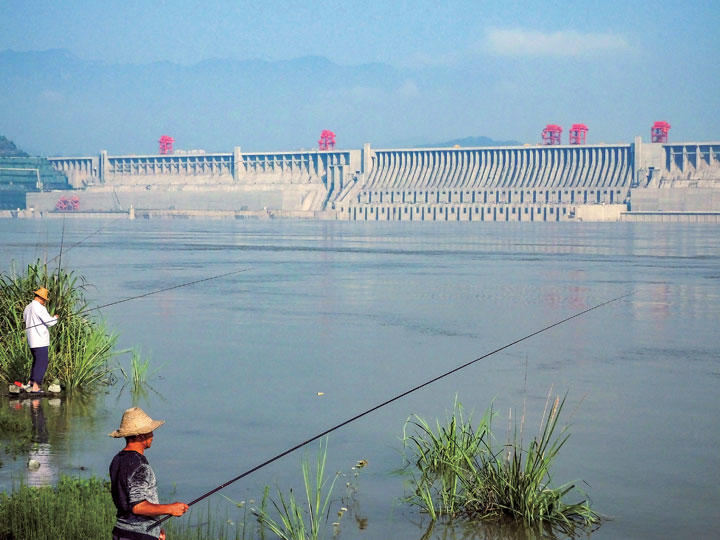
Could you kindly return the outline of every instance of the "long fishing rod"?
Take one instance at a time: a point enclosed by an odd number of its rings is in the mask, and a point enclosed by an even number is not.
[[[79,315],[89,313],[101,309],[123,303],[153,295],[209,281],[248,271],[248,268],[241,269],[228,272],[176,285],[144,293],[134,296],[111,302],[83,310],[76,314]],[[26,330],[46,324],[42,322],[23,329],[19,329],[14,332],[9,332],[0,337],[0,341],[6,337],[20,331]]]
[[[115,222],[122,219],[127,219],[122,217],[118,217],[111,220],[86,236],[82,239],[74,244],[72,244],[69,248],[65,249],[66,253],[85,242],[87,240],[106,228]],[[62,256],[62,249],[60,255],[57,255],[48,261],[48,263],[52,262],[58,258]]]
[[[487,353],[480,357],[465,363],[391,398],[332,427],[280,453],[216,487],[190,502],[187,506],[191,506],[233,483],[268,465],[302,447],[336,430],[416,391],[486,358],[557,326],[594,310],[632,295],[631,292],[603,302],[556,322]],[[148,531],[174,516],[168,515],[150,524],[146,529]]]
[[[177,285],[164,288],[138,295],[115,301],[81,311],[80,313],[87,313],[107,307],[112,306],[164,292],[184,287],[217,279],[244,272],[248,271],[250,268],[243,268],[243,269],[231,271],[225,273],[188,282]]]
[[[58,290],[60,286],[60,279],[61,267],[63,248],[64,243],[65,221],[65,215],[63,215],[63,222],[60,248],[58,265],[57,282]]]

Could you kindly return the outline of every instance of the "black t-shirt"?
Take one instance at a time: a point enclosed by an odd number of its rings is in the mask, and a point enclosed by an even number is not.
[[[158,500],[156,479],[153,471],[144,455],[134,451],[122,450],[114,457],[110,465],[111,493],[115,505],[117,509],[117,519],[114,531],[125,538],[136,540],[157,539],[160,531],[159,527],[148,532],[146,527],[157,519],[155,518],[134,514],[131,509],[137,504],[143,501],[158,504]]]

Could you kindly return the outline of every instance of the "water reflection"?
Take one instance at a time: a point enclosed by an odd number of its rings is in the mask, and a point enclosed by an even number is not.
[[[31,444],[28,456],[26,482],[28,486],[39,487],[52,485],[56,482],[58,475],[58,467],[54,460],[47,424],[42,404],[40,399],[31,399],[29,405],[31,414],[32,430]],[[56,398],[48,400],[48,407],[60,407],[60,400]]]
[[[419,540],[558,540],[562,538],[575,538],[572,534],[558,533],[549,527],[529,527],[512,520],[498,520],[498,521],[467,523],[446,523],[441,524],[431,521]],[[585,533],[589,536],[590,532]]]
[[[8,410],[3,410],[4,422],[0,431],[0,447],[11,460],[0,462],[0,481],[5,489],[9,489],[16,479],[20,479],[28,485],[38,487],[50,485],[58,481],[61,471],[76,470],[85,471],[89,468],[84,464],[80,466],[70,465],[78,449],[84,448],[87,437],[94,437],[97,431],[98,413],[95,396],[78,394],[71,397],[22,399],[10,397]]]

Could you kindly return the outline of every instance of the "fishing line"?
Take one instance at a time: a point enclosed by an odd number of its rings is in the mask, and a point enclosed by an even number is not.
[[[127,298],[84,310],[77,313],[79,315],[87,313],[111,306],[137,299],[167,291],[184,287],[203,282],[212,280],[247,271],[247,269],[243,269],[238,271],[233,271],[226,273],[169,287]],[[115,222],[127,218],[122,217],[118,217],[103,225],[65,250],[66,253],[72,249],[78,246]],[[60,251],[58,255],[49,260],[46,264],[50,263],[56,259],[59,259],[58,266],[58,285],[60,278],[61,264],[63,249],[65,226],[65,216],[63,216],[63,227],[62,231]],[[17,332],[37,327],[45,323],[39,323],[23,329],[18,329]],[[10,332],[0,337],[0,342],[7,336],[14,334],[15,332]]]
[[[109,222],[103,225],[88,235],[65,250],[66,253],[76,247],[83,243],[87,240],[120,219],[124,220],[128,218],[123,217],[119,217],[113,219]],[[52,262],[56,259],[61,258],[62,254],[62,248],[60,254],[47,261],[48,264]]]
[[[196,280],[177,285],[164,288],[138,295],[115,301],[88,309],[79,313],[86,313],[98,310],[107,307],[112,306],[133,300],[168,291],[184,287],[217,279],[244,272],[248,271],[248,268],[244,268],[239,270],[236,270],[221,274]]]
[[[229,480],[209,491],[187,504],[191,506],[233,483],[268,465],[302,447],[336,430],[416,391],[488,357],[557,326],[594,310],[632,295],[633,291],[612,299],[605,301],[545,327],[485,354],[485,355],[463,364],[447,372],[433,378],[346,420],[296,445]],[[159,525],[174,516],[168,515],[148,525],[147,531]]]
[[[134,296],[111,302],[83,310],[76,314],[79,315],[88,313],[112,306],[138,299],[168,291],[217,279],[248,271],[248,267],[241,269],[228,272],[168,287],[144,293]],[[14,332],[10,332],[0,337],[1,340],[8,336],[18,332],[33,328],[46,323],[39,323],[23,329],[19,329]]]

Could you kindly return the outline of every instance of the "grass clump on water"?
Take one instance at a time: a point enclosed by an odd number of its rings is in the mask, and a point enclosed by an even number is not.
[[[579,528],[589,528],[599,524],[599,516],[585,499],[570,504],[563,500],[576,488],[572,483],[555,487],[551,486],[551,468],[560,450],[570,436],[566,427],[558,429],[558,419],[565,403],[565,397],[549,401],[541,422],[539,433],[525,449],[522,443],[522,426],[514,425],[512,441],[498,448],[493,445],[492,426],[493,410],[489,408],[476,427],[472,427],[471,418],[465,420],[462,405],[456,401],[452,413],[443,426],[438,421],[435,430],[419,416],[407,421],[404,429],[403,442],[406,452],[406,464],[411,470],[412,492],[406,500],[428,514],[432,520],[460,518],[466,520],[512,519],[531,527],[551,527],[571,535]]]
[[[317,540],[325,529],[329,518],[329,507],[332,493],[338,474],[330,481],[325,474],[325,469],[327,454],[327,440],[320,444],[316,458],[314,471],[309,459],[304,457],[301,464],[303,478],[305,501],[298,500],[291,488],[287,495],[278,489],[277,498],[269,498],[269,488],[266,488],[261,508],[255,511],[261,528],[265,527],[280,538],[284,540]],[[275,511],[275,517],[271,516],[268,510],[267,500],[270,500]]]
[[[50,299],[46,306],[51,314],[58,314],[59,322],[50,331],[49,365],[45,377],[46,381],[57,378],[66,390],[88,390],[100,384],[110,383],[112,376],[112,369],[109,364],[117,336],[109,331],[104,321],[86,315],[88,305],[85,299],[86,280],[71,271],[61,270],[51,271],[46,264],[38,261],[19,273],[13,265],[10,271],[0,274],[0,338],[3,342],[0,348],[0,379],[6,383],[17,381],[26,382],[29,375],[32,359],[24,331],[23,310],[33,299],[33,291],[40,287],[46,287],[50,292]]]

